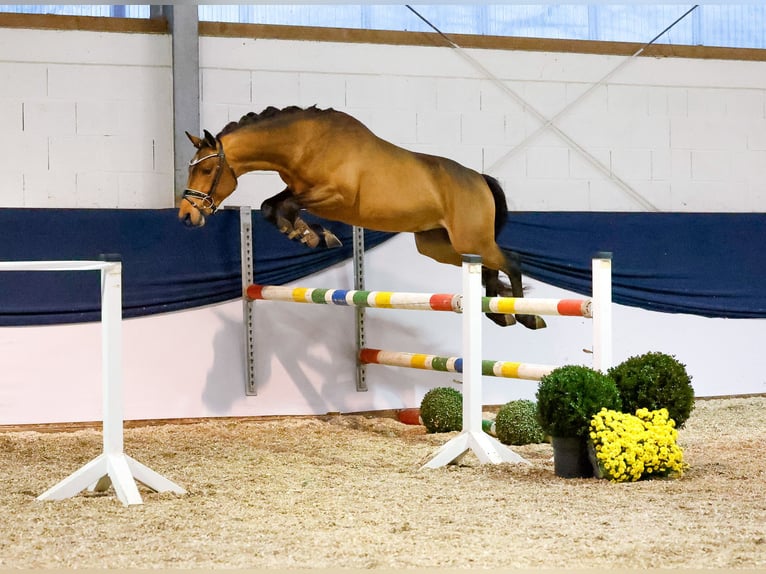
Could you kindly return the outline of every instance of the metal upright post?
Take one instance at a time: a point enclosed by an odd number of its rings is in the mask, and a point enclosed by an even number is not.
[[[190,146],[184,132],[188,130],[194,132],[200,129],[200,97],[199,34],[198,5],[179,3],[162,5],[161,10],[151,11],[155,16],[162,14],[167,18],[171,37],[173,93],[174,179],[175,204],[179,206],[188,176],[188,161],[191,156]]]
[[[248,205],[239,207],[240,219],[241,269],[243,300],[243,318],[246,365],[246,395],[251,396],[257,395],[254,325],[254,303],[246,295],[247,288],[254,283],[252,211]]]
[[[353,226],[353,252],[354,274],[354,290],[364,290],[364,254],[365,250],[364,241],[364,228]],[[365,346],[365,311],[363,307],[355,307],[356,334],[356,356],[359,357],[359,353]],[[364,392],[368,390],[366,382],[366,365],[357,359],[357,365],[356,388],[357,392]]]

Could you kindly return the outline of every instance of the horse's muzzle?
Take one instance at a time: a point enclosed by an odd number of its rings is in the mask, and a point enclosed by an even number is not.
[[[179,209],[178,216],[184,225],[188,227],[201,227],[205,225],[205,215],[194,205],[190,202],[183,202]]]

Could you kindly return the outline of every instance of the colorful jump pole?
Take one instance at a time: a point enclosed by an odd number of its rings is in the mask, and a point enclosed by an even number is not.
[[[253,285],[247,287],[246,294],[250,300],[264,300],[300,303],[327,304],[341,306],[440,311],[462,312],[463,304],[463,296],[459,294],[433,293],[418,293],[333,289],[263,285]],[[591,317],[592,303],[590,299],[533,299],[502,297],[481,297],[481,313],[488,313],[553,315]]]
[[[250,285],[245,293],[251,300],[263,300],[334,305],[340,306],[384,308],[459,312],[461,306],[460,295],[353,290],[312,288],[300,287]]]
[[[432,355],[364,348],[359,352],[359,361],[364,364],[376,364],[445,372],[463,373],[463,359],[459,357],[443,357]],[[489,376],[530,380],[539,380],[556,368],[555,366],[505,361],[486,360],[481,359],[481,372],[483,376]]]

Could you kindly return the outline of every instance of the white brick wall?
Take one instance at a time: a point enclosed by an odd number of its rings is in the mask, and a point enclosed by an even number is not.
[[[172,174],[172,86],[169,37],[159,35],[125,34],[8,29],[0,29],[0,39],[4,48],[0,58],[0,124],[6,137],[12,137],[15,143],[0,155],[0,207],[169,207],[173,205]]]
[[[595,88],[581,102],[576,99],[627,58],[611,56],[471,49],[466,51],[520,97],[518,102],[450,48],[204,37],[200,39],[202,125],[213,133],[247,112],[288,105],[335,107],[356,116],[382,137],[414,150],[448,156],[476,169],[491,171],[506,186],[511,206],[517,209],[581,210],[642,209],[610,176],[619,177],[635,192],[664,210],[712,211],[719,210],[765,211],[766,62],[640,58],[630,61],[606,85]],[[115,34],[0,29],[1,45],[10,47],[0,55],[0,123],[17,144],[0,156],[0,180],[3,184],[2,205],[160,207],[172,205],[172,94],[169,37],[161,35]],[[267,174],[244,178],[232,202],[256,204],[282,188],[278,178]],[[532,107],[549,118],[560,114],[555,124],[574,142],[573,146],[549,128],[527,141],[541,124]],[[606,169],[594,168],[587,156],[595,157]]]

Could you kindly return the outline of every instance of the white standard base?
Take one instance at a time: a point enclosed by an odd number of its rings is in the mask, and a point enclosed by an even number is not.
[[[444,444],[422,468],[438,468],[457,461],[469,451],[473,452],[482,464],[491,463],[495,464],[506,463],[518,463],[531,464],[525,459],[483,431],[465,430]]]
[[[92,491],[102,492],[112,485],[119,500],[125,505],[143,504],[136,484],[137,480],[155,492],[173,492],[179,494],[186,494],[185,490],[179,486],[124,453],[117,453],[109,454],[103,453],[39,496],[36,500],[60,500],[72,497],[87,488]]]

